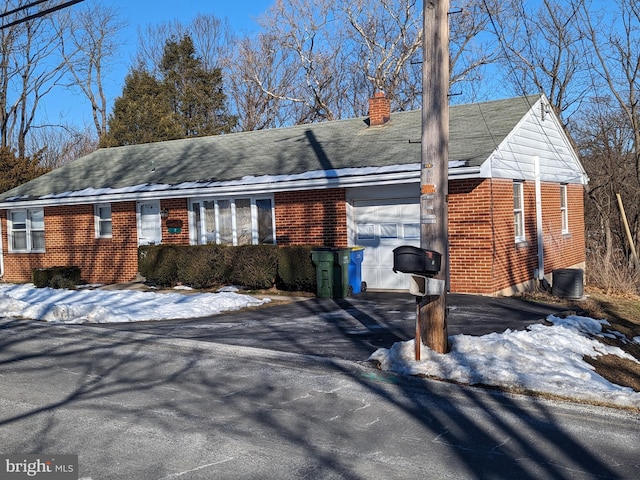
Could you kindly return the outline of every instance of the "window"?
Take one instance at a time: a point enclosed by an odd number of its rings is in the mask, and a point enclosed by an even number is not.
[[[366,241],[375,239],[375,226],[372,224],[357,224],[357,241]]]
[[[403,225],[404,233],[404,239],[421,239],[421,227],[419,223],[410,223]]]
[[[35,208],[31,209],[11,210],[9,217],[9,247],[10,251],[32,252],[45,252],[44,223],[44,212],[42,208]]]
[[[395,223],[380,223],[380,238],[386,238],[393,239],[398,238],[398,225]]]
[[[275,244],[273,205],[273,200],[269,198],[246,198],[207,200],[196,200],[191,202],[192,238],[192,243],[199,244],[214,243],[236,245],[259,244]]]
[[[514,211],[514,221],[515,241],[520,242],[525,241],[524,207],[523,182],[514,182],[513,187]]]
[[[112,229],[111,206],[110,204],[96,204],[94,211],[96,238],[112,238]]]
[[[567,185],[563,183],[560,187],[560,201],[561,223],[562,233],[564,234],[569,233],[568,219],[567,196]]]

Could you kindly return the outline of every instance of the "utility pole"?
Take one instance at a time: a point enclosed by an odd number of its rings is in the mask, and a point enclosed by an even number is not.
[[[430,294],[418,298],[416,331],[427,346],[438,353],[448,353],[446,285],[448,270],[448,210],[447,205],[448,181],[449,108],[448,103],[449,81],[449,26],[448,22],[449,0],[423,0],[423,71],[421,161],[421,188],[420,205],[421,247],[441,253],[441,270],[433,279],[443,287],[438,295]],[[419,360],[419,342],[417,342],[416,355]]]

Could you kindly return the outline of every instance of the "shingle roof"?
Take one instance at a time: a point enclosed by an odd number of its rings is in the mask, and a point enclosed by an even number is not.
[[[87,189],[123,188],[144,184],[162,184],[175,185],[185,182],[238,180],[246,176],[269,175],[292,175],[311,171],[350,168],[381,167],[420,162],[421,110],[393,113],[389,122],[382,126],[368,127],[366,117],[282,128],[103,149],[99,150],[0,195],[0,201],[19,196],[24,199]],[[539,97],[533,96],[450,107],[450,128],[449,161],[463,161],[465,166],[480,166],[529,110]]]

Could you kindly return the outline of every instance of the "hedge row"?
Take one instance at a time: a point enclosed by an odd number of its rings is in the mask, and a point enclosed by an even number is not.
[[[249,245],[237,247],[211,244],[198,246],[152,245],[139,247],[138,256],[139,271],[149,282],[166,287],[182,284],[198,289],[204,289],[224,285],[239,285],[252,289],[268,289],[274,287],[287,291],[301,291],[316,292],[316,279],[315,268],[311,260],[311,251],[314,247],[301,246],[289,247],[279,247],[272,245]]]
[[[81,272],[80,267],[76,266],[56,266],[56,267],[32,269],[32,280],[35,287],[40,288],[48,287],[55,288],[68,288],[72,289],[79,285],[81,280]]]

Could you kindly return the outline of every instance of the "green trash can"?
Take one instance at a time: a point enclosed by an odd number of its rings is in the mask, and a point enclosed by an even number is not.
[[[321,298],[343,298],[349,295],[349,268],[351,249],[327,248],[312,249],[312,261],[316,268],[317,296]]]

